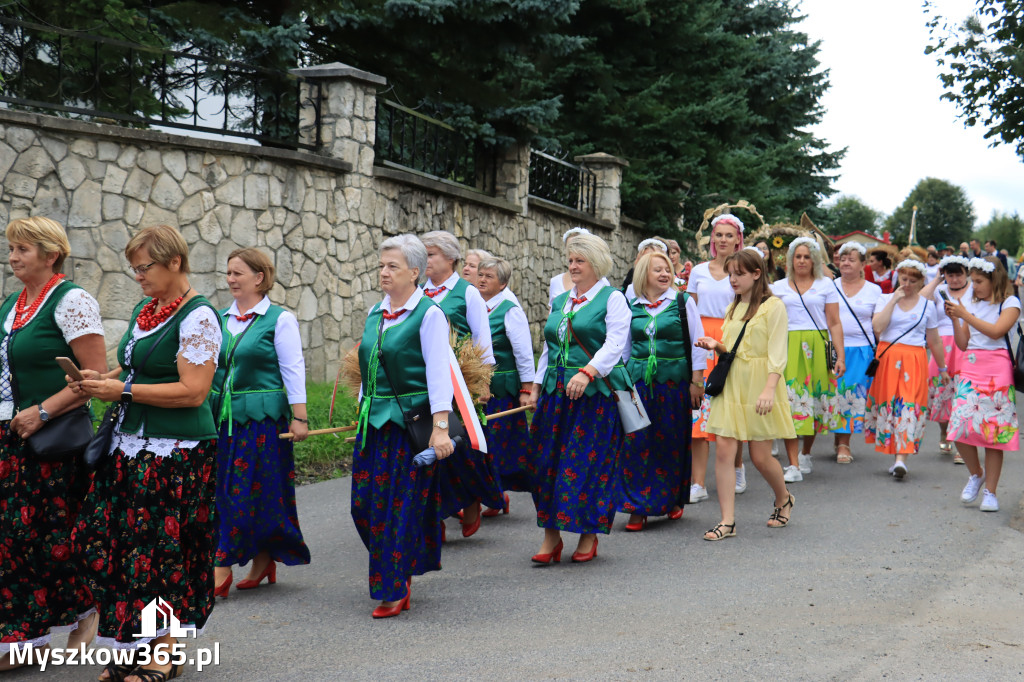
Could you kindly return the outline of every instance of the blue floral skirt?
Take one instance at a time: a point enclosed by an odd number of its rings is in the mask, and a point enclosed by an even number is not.
[[[491,455],[460,444],[453,454],[437,463],[437,474],[441,499],[441,509],[444,519],[478,501],[491,508],[499,508],[503,506],[503,496],[501,479]],[[452,415],[451,419],[458,418]]]
[[[409,577],[440,569],[442,521],[437,464],[417,469],[411,462],[415,454],[404,429],[390,421],[379,430],[370,426],[358,437],[353,454],[351,512],[358,534],[369,552],[369,585],[372,598],[385,601],[398,601],[407,594],[406,582]]]
[[[691,403],[688,389],[672,381],[654,384],[653,396],[642,380],[635,384],[652,422],[651,426],[631,434],[625,434],[619,457],[619,471],[616,507],[619,512],[650,516],[666,515],[676,506],[688,501],[691,475]]]
[[[228,424],[221,426],[218,446],[217,509],[220,532],[215,561],[216,566],[244,565],[265,550],[274,561],[290,566],[310,563],[310,553],[304,542],[299,525],[295,501],[293,443],[279,438],[277,434],[288,431],[288,419],[268,419],[233,424],[232,435],[228,436]]]
[[[529,426],[525,412],[515,414],[489,421],[486,427],[486,435],[489,452],[492,456],[494,467],[500,476],[502,489],[529,493],[533,488],[528,468],[530,441]],[[486,411],[490,414],[519,407],[519,395],[511,395],[503,397],[494,397],[487,403]]]
[[[872,346],[854,346],[845,348],[846,374],[837,377],[837,391],[835,401],[836,408],[833,432],[846,434],[863,432],[867,397],[872,380],[866,373],[868,367],[875,356]]]
[[[559,380],[555,393],[541,396],[531,427],[533,449],[531,465],[535,488],[533,497],[537,511],[538,526],[576,533],[609,533],[614,519],[618,452],[622,442],[622,426],[614,398],[598,393],[575,401],[565,397],[562,370],[559,370]]]

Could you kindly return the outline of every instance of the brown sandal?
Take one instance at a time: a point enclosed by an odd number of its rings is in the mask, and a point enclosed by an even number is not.
[[[775,507],[773,512],[770,517],[767,524],[769,528],[782,528],[789,524],[791,511],[794,505],[795,499],[793,495],[789,493],[789,497],[785,504],[780,507]],[[782,512],[787,509],[791,510],[789,514],[783,516]],[[772,525],[773,520],[776,525]]]

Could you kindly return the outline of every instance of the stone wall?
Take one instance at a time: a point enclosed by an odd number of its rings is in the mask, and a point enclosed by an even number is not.
[[[599,175],[598,213],[595,217],[528,196],[526,168],[529,154],[525,147],[512,148],[499,166],[499,196],[492,197],[408,170],[374,164],[373,148],[376,89],[384,79],[341,65],[305,70],[303,75],[320,78],[325,89],[321,153],[296,152],[91,123],[0,109],[0,225],[20,216],[45,215],[66,226],[73,250],[64,272],[100,300],[109,348],[115,347],[141,294],[128,269],[122,252],[131,232],[147,225],[170,224],[179,227],[189,244],[193,286],[220,307],[231,304],[224,277],[227,256],[234,248],[257,245],[271,254],[278,272],[271,299],[297,313],[310,379],[320,381],[333,377],[342,351],[358,341],[368,307],[381,298],[376,281],[377,247],[390,234],[441,229],[454,233],[467,248],[482,248],[509,259],[515,267],[512,287],[523,302],[536,332],[546,316],[548,280],[564,269],[560,235],[571,226],[581,224],[609,240],[618,262],[612,279],[622,277],[632,261],[633,247],[642,237],[635,227],[620,226],[618,188],[623,162],[602,154],[580,159]],[[21,288],[5,266],[2,288],[4,296]]]

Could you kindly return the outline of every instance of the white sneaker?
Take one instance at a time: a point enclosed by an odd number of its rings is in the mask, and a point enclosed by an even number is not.
[[[784,482],[799,482],[803,480],[803,476],[798,466],[792,465],[784,467]]]
[[[969,504],[976,501],[984,481],[983,476],[971,475],[961,494],[961,501],[965,504]]]
[[[798,453],[798,460],[800,473],[806,475],[812,473],[812,467],[813,469],[811,454]]]
[[[986,512],[995,512],[999,511],[999,505],[996,496],[986,489],[983,491],[983,500],[980,506],[980,510]]]
[[[708,499],[709,496],[705,487],[698,484],[691,484],[689,503],[697,503]]]
[[[904,462],[897,461],[896,463],[889,468],[889,473],[897,479],[901,479],[909,472]]]
[[[735,489],[736,494],[741,494],[745,492],[747,488],[747,484],[745,476],[745,467],[743,466],[735,470],[736,478]]]

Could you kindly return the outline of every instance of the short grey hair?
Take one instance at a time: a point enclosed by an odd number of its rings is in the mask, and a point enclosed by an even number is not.
[[[422,284],[426,279],[427,257],[426,249],[422,241],[413,234],[403,234],[388,238],[381,245],[379,251],[380,255],[389,250],[399,250],[405,259],[408,267],[412,269],[418,269],[418,284]]]
[[[500,283],[504,286],[508,286],[512,273],[512,266],[506,259],[493,257],[482,260],[478,266],[478,272],[485,269],[494,271]]]
[[[456,264],[461,260],[461,250],[457,238],[450,233],[443,231],[430,231],[419,237],[425,248],[436,248],[450,261]]]
[[[469,249],[466,254],[466,258],[472,255],[474,255],[478,257],[481,263],[486,260],[489,260],[495,258],[492,254],[485,250],[481,249]]]
[[[566,244],[566,257],[575,254],[581,256],[591,265],[598,279],[606,277],[612,272],[613,263],[609,248],[604,239],[592,234],[576,234]]]

